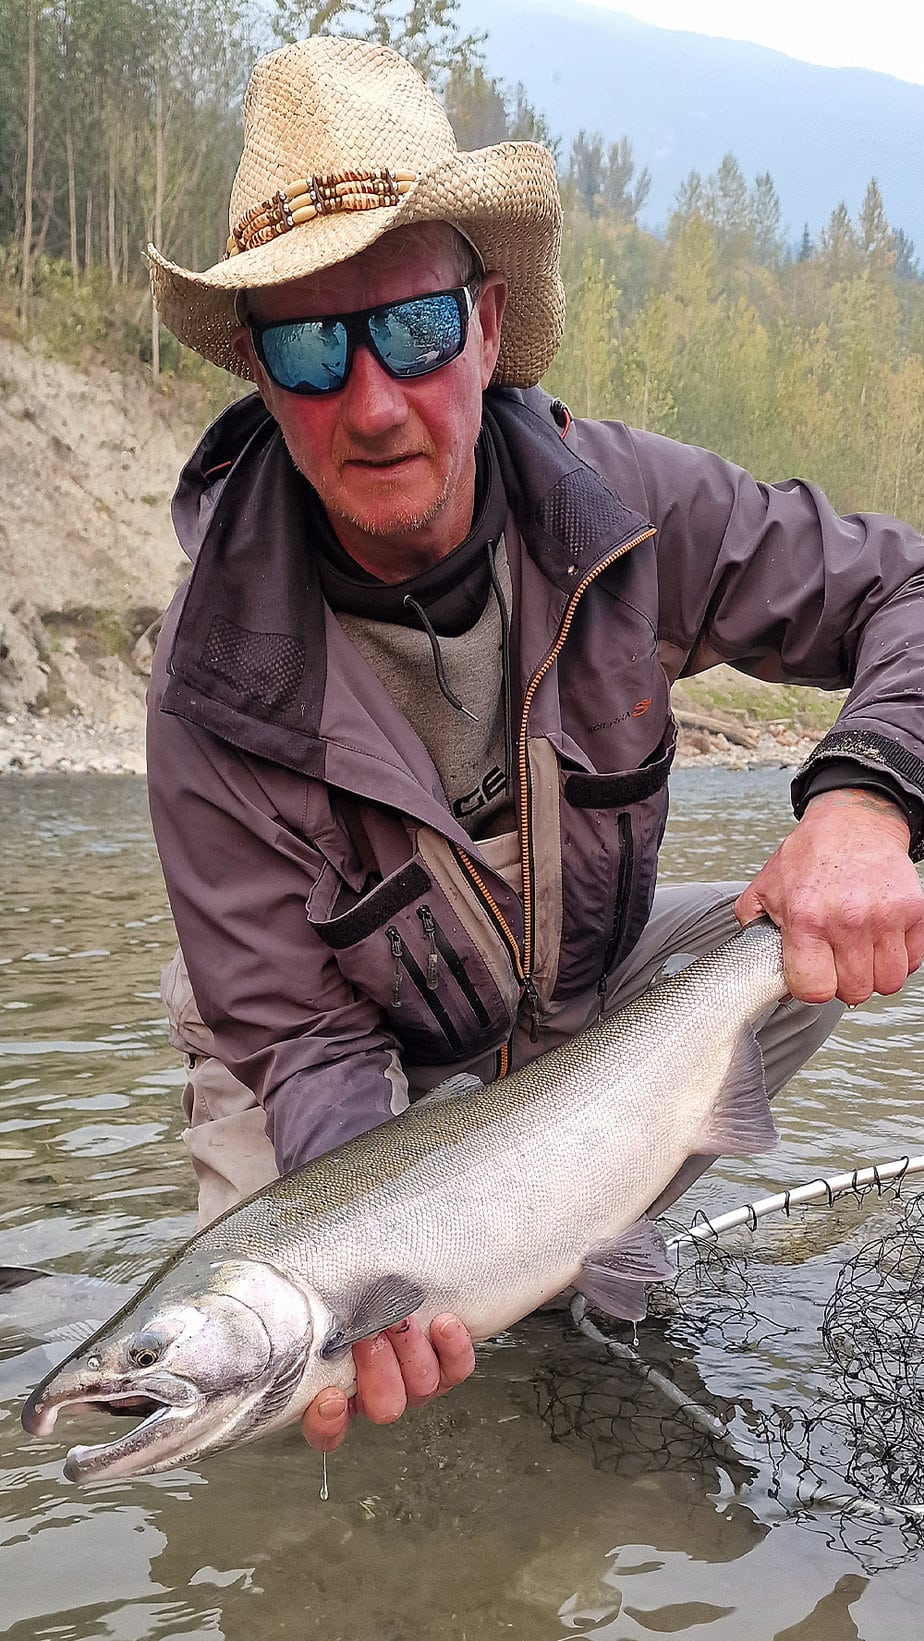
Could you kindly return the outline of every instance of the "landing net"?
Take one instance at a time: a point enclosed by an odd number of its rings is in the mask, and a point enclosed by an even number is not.
[[[713,1475],[718,1494],[763,1501],[760,1512],[784,1512],[852,1526],[853,1535],[887,1529],[906,1545],[924,1546],[924,1157],[906,1158],[799,1186],[710,1219],[700,1212],[689,1229],[660,1220],[678,1268],[674,1280],[649,1289],[649,1317],[636,1329],[592,1313],[580,1297],[572,1305],[573,1320],[589,1345],[576,1362],[574,1352],[544,1369],[538,1386],[539,1410],[553,1438],[588,1453],[595,1465],[625,1476],[704,1465]]]

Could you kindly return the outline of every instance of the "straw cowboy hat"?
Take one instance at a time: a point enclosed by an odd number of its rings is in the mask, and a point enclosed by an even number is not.
[[[228,245],[224,258],[202,273],[179,267],[148,246],[153,298],[163,320],[180,340],[219,365],[242,376],[250,373],[232,348],[236,296],[239,290],[281,284],[325,269],[359,253],[395,227],[433,221],[450,221],[474,244],[486,268],[507,275],[509,293],[495,383],[522,386],[535,385],[550,364],[562,336],[564,298],[559,269],[561,211],[553,160],[541,144],[506,142],[470,153],[460,152],[442,106],[409,63],[388,48],[348,38],[316,36],[265,56],[255,66],[244,103],[244,148],[230,200]]]

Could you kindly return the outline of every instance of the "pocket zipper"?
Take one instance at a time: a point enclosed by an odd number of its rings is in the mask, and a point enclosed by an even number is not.
[[[605,996],[609,974],[623,940],[628,912],[628,900],[634,865],[634,845],[631,817],[623,810],[617,818],[617,834],[619,846],[619,856],[613,915],[609,940],[604,955],[603,966],[597,988],[600,999],[601,1015],[605,1004]]]
[[[438,952],[436,938],[436,927],[434,919],[429,907],[423,906],[418,909],[418,915],[427,939],[428,951],[426,966],[426,984],[428,989],[436,990],[438,986]]]
[[[394,975],[391,1007],[396,1010],[402,1007],[400,994],[402,978],[402,960],[404,953],[403,944],[400,935],[394,926],[389,926],[386,931],[390,946],[394,963]]]

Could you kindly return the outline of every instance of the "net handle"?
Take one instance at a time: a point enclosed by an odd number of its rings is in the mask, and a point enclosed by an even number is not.
[[[755,1228],[759,1220],[773,1213],[782,1212],[788,1216],[793,1207],[815,1202],[823,1202],[830,1207],[839,1196],[873,1187],[879,1192],[888,1185],[898,1193],[906,1177],[924,1172],[924,1155],[913,1157],[904,1157],[891,1162],[858,1167],[847,1173],[815,1180],[741,1206],[713,1219],[700,1210],[687,1230],[668,1239],[667,1247],[674,1251],[710,1238],[714,1239],[726,1231],[744,1225]]]

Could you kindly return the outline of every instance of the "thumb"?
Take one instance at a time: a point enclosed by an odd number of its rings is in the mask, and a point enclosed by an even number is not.
[[[738,921],[743,926],[765,914],[765,908],[755,880],[744,889],[734,904],[733,910]]]

